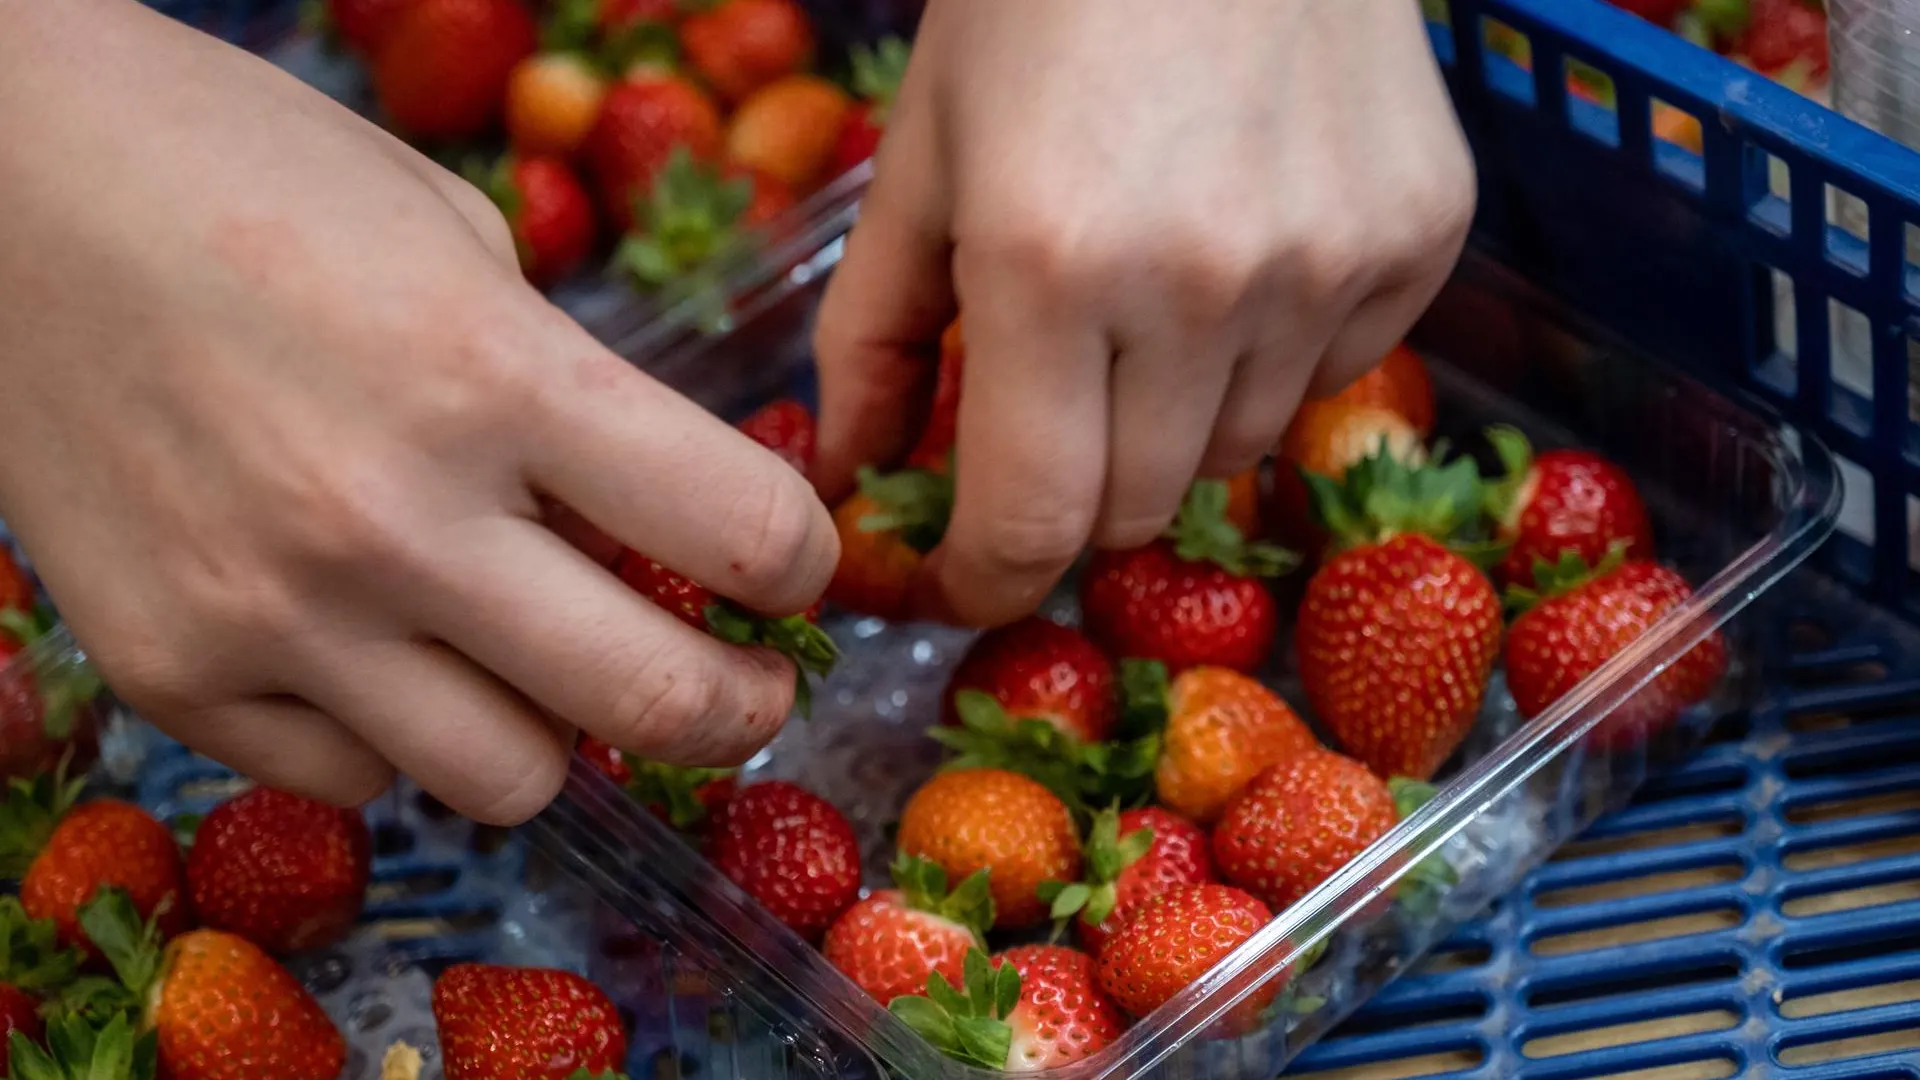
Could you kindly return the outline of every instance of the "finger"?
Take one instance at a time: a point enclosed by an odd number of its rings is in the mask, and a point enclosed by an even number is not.
[[[1111,438],[1104,502],[1092,541],[1099,546],[1118,549],[1138,548],[1161,534],[1172,521],[1197,472],[1228,390],[1231,355],[1220,355],[1226,347],[1166,342],[1164,347],[1132,350],[1122,355],[1113,368]]]
[[[740,648],[698,632],[636,593],[536,523],[505,517],[466,530],[443,545],[441,579],[431,591],[435,599],[418,616],[452,645],[561,718],[615,746],[645,757],[677,764],[727,766],[745,761],[777,733],[792,710],[796,671],[790,662],[769,650]]]
[[[1436,296],[1443,278],[1435,278],[1432,283],[1424,279],[1417,282],[1406,282],[1377,294],[1359,306],[1329,342],[1313,378],[1311,392],[1316,396],[1335,394],[1372,369],[1407,333]]]
[[[947,614],[972,625],[999,625],[1033,611],[1086,545],[1100,507],[1108,458],[1110,347],[1105,338],[1081,320],[1046,317],[1017,300],[975,305],[969,300],[967,331],[969,358],[963,377],[954,512],[944,540],[927,565]]]
[[[524,697],[446,646],[431,642],[389,641],[356,642],[332,651],[330,661],[320,661],[308,697],[321,709],[338,717],[395,766],[457,812],[489,824],[518,825],[545,807],[563,786],[573,735],[539,714]]]
[[[278,698],[259,698],[201,711],[160,726],[194,750],[239,772],[258,783],[348,808],[358,807],[374,799],[391,785],[394,769],[374,748],[332,717],[298,700]]]
[[[830,501],[845,496],[860,465],[890,463],[899,457],[923,421],[939,356],[938,338],[955,311],[948,240],[939,206],[943,199],[937,180],[938,164],[930,124],[917,122],[913,112],[891,124],[876,180],[862,204],[861,217],[848,238],[845,256],[823,298],[814,337],[820,384],[819,441],[814,475],[817,488]]]
[[[1325,351],[1326,335],[1302,333],[1303,324],[1295,320],[1283,336],[1253,351],[1236,367],[1200,467],[1201,475],[1224,478],[1233,476],[1257,464],[1277,444],[1300,403],[1315,372],[1314,360]]]
[[[576,328],[553,331],[570,340],[576,378],[540,390],[528,435],[530,485],[575,510],[600,530],[705,585],[756,610],[783,615],[806,610],[823,594],[838,557],[838,539],[830,518],[805,478],[774,454],[602,348]]]

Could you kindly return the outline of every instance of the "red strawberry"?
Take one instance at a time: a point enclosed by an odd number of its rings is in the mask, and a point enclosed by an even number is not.
[[[1556,565],[1564,553],[1571,552],[1588,566],[1597,565],[1615,545],[1623,545],[1626,557],[1648,557],[1654,552],[1649,517],[1637,489],[1622,469],[1591,451],[1575,449],[1552,450],[1535,456],[1525,436],[1511,427],[1492,427],[1487,434],[1508,472],[1504,480],[1487,486],[1486,512],[1497,521],[1499,538],[1510,545],[1495,574],[1504,584],[1530,585],[1537,560]]]
[[[1386,783],[1358,762],[1331,752],[1319,752],[1290,759],[1266,770],[1235,797],[1213,830],[1212,851],[1223,878],[1247,890],[1277,912],[1292,905],[1398,822],[1395,800]]]
[[[629,1042],[618,1010],[604,992],[588,980],[566,971],[466,963],[451,966],[433,983],[432,1006],[443,1054],[445,1080],[567,1080],[583,1071],[595,1077],[623,1068]]]
[[[602,32],[610,36],[643,23],[670,25],[680,17],[680,0],[597,0],[597,21]]]
[[[956,726],[961,722],[953,704],[955,695],[968,689],[989,694],[1009,716],[1044,720],[1085,743],[1102,742],[1110,736],[1118,718],[1114,666],[1092,641],[1075,630],[1039,616],[1030,617],[987,632],[974,642],[950,677],[944,697],[943,722]]]
[[[1297,619],[1295,638],[1302,683],[1309,703],[1335,741],[1382,777],[1430,778],[1466,736],[1477,716],[1499,647],[1502,626],[1499,601],[1491,583],[1475,565],[1436,538],[1463,543],[1484,498],[1476,467],[1466,458],[1443,467],[1405,465],[1384,449],[1349,469],[1344,485],[1308,473],[1322,522],[1329,527],[1339,548],[1310,579]]]
[[[652,196],[656,181],[677,149],[682,147],[693,160],[704,162],[718,159],[722,144],[722,121],[717,107],[704,92],[685,79],[669,74],[643,70],[611,86],[583,148],[609,221],[622,233],[632,226],[638,202]]]
[[[125,890],[143,919],[154,919],[163,937],[171,937],[188,928],[188,899],[177,841],[169,829],[138,806],[106,798],[73,807],[83,781],[67,782],[58,774],[13,782],[0,814],[0,878],[20,879],[20,899],[30,917],[53,921],[62,942],[85,951],[90,947],[81,927],[80,908],[104,889],[114,887]]]
[[[1178,887],[1143,904],[1132,921],[1109,940],[1099,959],[1100,986],[1125,1010],[1136,1017],[1148,1014],[1202,976],[1272,919],[1272,913],[1260,900],[1238,889],[1214,883]],[[1247,998],[1235,1012],[1255,1016],[1276,996],[1284,983],[1276,979]]]
[[[940,342],[940,357],[937,370],[935,391],[926,422],[916,443],[906,460],[907,468],[947,472],[957,435],[957,425],[965,362],[965,349],[961,322],[957,317],[943,331]]]
[[[30,778],[65,766],[69,773],[84,773],[97,757],[99,716],[93,703],[101,688],[100,681],[85,662],[57,656],[15,660],[46,632],[41,620],[21,609],[0,610],[0,783],[13,778]]]
[[[1829,74],[1830,58],[1827,15],[1819,5],[1803,0],[1750,0],[1746,27],[1731,41],[1726,53],[1763,74],[1804,93],[1825,85]]]
[[[811,697],[810,675],[826,676],[832,672],[839,655],[833,640],[816,624],[817,610],[784,617],[770,617],[752,613],[653,560],[629,550],[616,564],[615,571],[629,586],[688,625],[736,645],[760,645],[777,650],[794,662],[796,669],[796,706],[803,715],[809,710]]]
[[[803,403],[790,399],[779,399],[762,406],[738,425],[741,431],[756,442],[772,450],[804,475],[812,466],[816,443],[816,423],[812,413]]]
[[[1081,868],[1080,838],[1068,807],[1044,785],[1019,773],[997,768],[954,768],[937,773],[911,796],[900,817],[896,844],[901,853],[925,858],[943,868],[950,878],[965,878],[984,868],[989,872],[998,929],[1021,929],[1039,924],[1047,916],[1047,906],[1036,893],[1044,880],[1076,880]]]
[[[858,100],[844,118],[829,161],[828,176],[840,175],[873,157],[882,137],[887,117],[903,77],[909,56],[909,46],[898,37],[887,37],[872,49],[856,44],[851,53],[854,92]]]
[[[205,929],[185,933],[162,949],[154,925],[144,924],[123,891],[109,890],[85,906],[80,919],[136,1003],[145,1002],[145,1022],[157,1039],[158,1075],[173,1080],[337,1080],[346,1064],[345,1042],[317,1002],[296,979],[256,945],[236,935]]]
[[[679,26],[682,47],[687,61],[725,101],[742,102],[757,89],[780,78],[803,71],[810,62],[814,46],[813,29],[805,11],[793,0],[701,0]]]
[[[0,895],[0,1048],[5,1046],[14,1030],[22,1033],[26,1038],[39,1043],[45,1033],[41,1013],[42,996],[65,989],[76,977],[80,958],[78,953],[59,944],[56,929],[51,921],[31,919],[16,897]],[[8,1076],[6,1054],[0,1052],[0,1079]]]
[[[849,908],[828,930],[821,947],[826,959],[882,1005],[900,996],[923,993],[930,975],[936,971],[955,984],[963,978],[963,961],[970,950],[984,946],[984,932],[995,921],[987,870],[976,871],[948,893],[946,872],[930,861],[902,854],[892,866],[897,888],[877,891]]]
[[[818,939],[859,896],[861,857],[852,827],[841,813],[825,800],[790,783],[771,781],[742,787],[719,815],[709,846],[709,857],[717,868],[792,930],[810,940]]]
[[[1143,903],[1175,887],[1215,881],[1207,834],[1192,822],[1158,806],[1118,812],[1108,808],[1094,817],[1085,851],[1086,881],[1069,885],[1055,882],[1043,886],[1041,896],[1051,904],[1055,919],[1072,918],[1080,943],[1097,957],[1110,937],[1128,924]]]
[[[499,119],[514,67],[537,50],[537,26],[529,10],[518,0],[416,0],[395,18],[373,62],[373,80],[382,108],[397,127],[413,138],[453,141],[482,134]]]
[[[365,55],[375,55],[397,19],[416,0],[325,0],[325,19],[344,44]]]
[[[35,605],[35,594],[30,580],[23,569],[4,545],[0,543],[0,612],[14,612],[31,613]]]
[[[472,178],[501,210],[512,231],[521,266],[529,282],[540,288],[548,288],[581,267],[598,238],[592,199],[573,172],[561,159],[549,157],[511,157],[502,159],[491,172]]]
[[[1276,605],[1262,578],[1282,572],[1293,559],[1280,548],[1247,540],[1225,517],[1230,499],[1228,484],[1214,480],[1196,481],[1166,537],[1130,551],[1098,551],[1090,559],[1081,586],[1083,622],[1088,635],[1114,656],[1162,661],[1174,675],[1192,666],[1215,665],[1249,673],[1263,666],[1272,655],[1278,620]]]
[[[1520,713],[1530,719],[1545,711],[1584,678],[1629,647],[1652,626],[1691,598],[1692,590],[1676,572],[1644,560],[1622,562],[1615,556],[1591,572],[1577,558],[1569,557],[1554,567],[1536,567],[1541,593],[1515,590],[1517,600],[1531,605],[1513,623],[1506,649],[1508,683]],[[1684,708],[1708,699],[1727,668],[1726,640],[1717,630],[1670,665],[1603,720],[1593,738],[1602,746],[1613,748],[1635,745],[1673,722]]]
[[[1615,6],[1664,28],[1672,28],[1677,18],[1693,4],[1694,0],[1609,0]]]
[[[360,918],[371,866],[371,835],[362,814],[277,790],[258,786],[217,806],[199,825],[185,867],[195,912],[203,926],[239,934],[272,953],[285,954],[330,945],[345,936]]]
[[[896,998],[889,1009],[942,1052],[966,1064],[1013,1072],[1036,1072],[1072,1063],[1103,1050],[1125,1030],[1125,1018],[1098,985],[1093,961],[1081,952],[1058,945],[1032,945],[1011,949],[993,960],[976,950],[966,956],[963,981],[957,987],[940,972],[929,977],[926,994]]]
[[[43,1039],[45,1027],[39,1012],[41,1000],[10,984],[0,983],[0,1043],[10,1042],[15,1031],[31,1042],[38,1043]],[[10,1076],[7,1059],[0,1058],[0,1077]]]
[[[591,735],[582,733],[579,738],[576,747],[576,753],[589,764],[616,784],[625,787],[633,778],[633,771],[623,752],[607,743]]]
[[[621,787],[655,817],[677,829],[688,832],[699,832],[731,799],[735,790],[734,769],[678,766],[642,759],[625,753],[591,735],[581,735],[576,752],[591,765]]]

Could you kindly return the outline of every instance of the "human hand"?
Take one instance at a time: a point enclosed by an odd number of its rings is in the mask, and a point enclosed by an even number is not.
[[[1196,475],[1232,476],[1270,452],[1304,393],[1332,393],[1378,362],[1432,299],[1463,246],[1474,198],[1472,162],[1450,109],[1417,7],[1411,0],[1228,0],[1186,5],[1149,0],[930,0],[856,229],[822,307],[816,338],[823,388],[817,485],[831,498],[844,493],[860,463],[894,461],[931,383],[938,334],[956,309],[965,311],[966,350],[952,523],[923,570],[922,598],[934,613],[987,625],[1032,611],[1087,543],[1127,549],[1162,533]]]
[[[268,783],[350,805],[379,793],[395,765],[460,812],[506,824],[532,815],[560,789],[575,727],[635,753],[682,764],[737,764],[778,731],[791,707],[794,668],[771,651],[722,645],[645,601],[542,523],[541,503],[555,499],[604,532],[759,611],[798,613],[821,594],[837,557],[832,525],[803,479],[778,458],[610,354],[522,282],[503,220],[476,190],[273,68],[123,0],[73,0],[60,4],[0,4],[0,193],[0,510],[32,554],[62,612],[120,696],[169,734]]]

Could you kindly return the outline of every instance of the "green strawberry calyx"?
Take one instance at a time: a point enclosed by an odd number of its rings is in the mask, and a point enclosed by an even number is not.
[[[992,926],[996,916],[990,885],[989,871],[984,868],[974,872],[952,889],[948,890],[948,876],[942,867],[926,859],[900,852],[890,869],[894,882],[901,891],[909,908],[945,919],[966,928],[973,936],[976,946],[985,948],[985,931]]]
[[[861,466],[857,475],[860,492],[877,506],[876,511],[861,518],[857,525],[862,532],[896,532],[907,545],[922,554],[930,553],[942,541],[951,516],[954,500],[954,484],[951,474],[929,469],[909,468],[883,474],[870,466]]]
[[[1622,566],[1626,560],[1629,542],[1618,540],[1609,545],[1608,551],[1596,565],[1590,567],[1576,550],[1564,550],[1555,563],[1536,556],[1532,570],[1533,582],[1532,587],[1516,584],[1509,585],[1503,598],[1505,605],[1514,617],[1524,614],[1548,600],[1567,595]]]
[[[15,778],[9,781],[4,799],[0,801],[0,879],[20,880],[51,837],[59,821],[77,801],[85,785],[85,777],[68,780],[67,771],[71,756],[71,748],[52,773],[42,773],[30,778]]]
[[[56,927],[51,920],[30,918],[17,896],[0,896],[0,983],[32,994],[43,995],[61,988],[75,979],[82,958],[78,951],[63,947],[58,943]]]
[[[811,677],[825,678],[832,673],[840,657],[838,647],[826,631],[802,614],[779,617],[768,617],[747,612],[729,600],[707,606],[703,613],[711,632],[721,640],[737,645],[757,645],[773,649],[793,661],[796,668],[795,707],[803,717],[810,716],[812,697]]]
[[[1446,447],[1438,444],[1427,462],[1410,463],[1393,456],[1384,438],[1376,449],[1338,480],[1303,468],[1299,473],[1308,488],[1317,520],[1331,534],[1334,551],[1387,542],[1399,535],[1414,534],[1430,537],[1479,565],[1491,565],[1503,554],[1505,545],[1486,534],[1483,512],[1486,486],[1473,459],[1461,456],[1443,465]]]
[[[1143,804],[1151,791],[1153,769],[1158,760],[1161,741],[1157,730],[1132,737],[1097,743],[1084,742],[1045,719],[1009,716],[996,698],[980,690],[961,690],[954,695],[954,707],[960,721],[959,727],[937,726],[929,730],[929,737],[954,752],[943,769],[997,768],[1020,773],[1050,789],[1082,822],[1090,815],[1090,807],[1116,801],[1128,805]]]
[[[1415,919],[1427,919],[1436,915],[1445,895],[1461,881],[1457,871],[1441,852],[1437,851],[1409,869],[1396,888],[1395,898]],[[1404,776],[1396,776],[1388,780],[1388,789],[1393,798],[1399,820],[1404,821],[1432,800],[1439,790],[1432,783]]]
[[[1242,577],[1274,577],[1293,569],[1300,561],[1296,554],[1276,545],[1247,540],[1227,516],[1230,499],[1230,488],[1226,481],[1212,479],[1196,480],[1184,498],[1179,513],[1164,535],[1174,543],[1176,555],[1186,562],[1211,562],[1231,574]]]
[[[1534,453],[1530,442],[1522,432],[1508,425],[1493,425],[1486,430],[1485,437],[1501,464],[1504,474],[1501,479],[1484,482],[1483,506],[1485,514],[1497,522],[1510,525],[1517,521],[1533,467]]]
[[[970,950],[964,961],[963,988],[956,988],[938,970],[929,974],[925,995],[905,995],[894,999],[888,1006],[890,1012],[943,1053],[963,1063],[991,1069],[1006,1068],[1014,1034],[1007,1020],[1019,1003],[1022,981],[1012,964],[993,962],[983,950]]]
[[[693,830],[705,822],[709,814],[708,806],[698,797],[699,790],[706,785],[733,776],[736,770],[724,768],[680,766],[624,755],[632,775],[624,787],[630,796],[644,806],[662,808],[671,827],[684,832]]]
[[[1125,732],[1140,733],[1155,733],[1164,730],[1171,713],[1169,672],[1165,664],[1159,660],[1123,659],[1118,666],[1121,712],[1120,729]]]
[[[99,1027],[78,1015],[57,1016],[48,1024],[44,1049],[18,1030],[11,1033],[7,1049],[10,1073],[14,1080],[153,1080],[157,1070],[157,1032],[149,1031],[137,1034],[134,1019],[121,1012]]]
[[[886,116],[896,97],[910,58],[910,45],[899,36],[887,36],[872,47],[856,43],[850,51],[851,86],[855,95],[869,104],[872,121],[876,126],[884,126]]]
[[[127,992],[126,1007],[137,1010],[161,977],[163,951],[159,920],[175,899],[170,896],[157,906],[151,918],[143,920],[128,893],[117,887],[103,887],[77,911],[81,927],[112,969],[120,987]],[[105,1000],[112,1001],[110,992]]]
[[[1094,816],[1084,848],[1085,877],[1082,881],[1071,883],[1054,880],[1043,881],[1038,888],[1038,896],[1052,907],[1050,913],[1056,924],[1056,936],[1076,914],[1089,926],[1099,926],[1111,914],[1117,902],[1116,882],[1125,869],[1148,855],[1155,840],[1154,829],[1146,826],[1121,836],[1118,807],[1107,807]]]
[[[645,196],[635,200],[634,228],[619,244],[612,259],[614,269],[630,276],[643,290],[658,294],[670,305],[690,304],[703,329],[724,327],[728,317],[722,283],[726,270],[752,249],[739,225],[754,199],[754,183],[750,176],[727,177],[716,167],[698,161],[686,146],[676,146]]]

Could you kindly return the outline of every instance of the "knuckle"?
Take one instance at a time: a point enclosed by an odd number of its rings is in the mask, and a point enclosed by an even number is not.
[[[1057,301],[1077,300],[1095,294],[1116,277],[1116,261],[1105,247],[1093,241],[1088,231],[1073,225],[1071,215],[1052,208],[1038,208],[1025,212],[1010,213],[974,230],[956,230],[958,267],[961,276],[981,281],[1016,282],[1023,291]]]
[[[286,500],[290,510],[281,517],[296,549],[310,562],[325,571],[357,573],[408,566],[414,563],[414,543],[403,507],[406,501],[393,489],[394,480],[382,470],[337,460],[303,470],[289,469],[282,474],[291,489]]]
[[[1291,267],[1295,286],[1309,300],[1320,301],[1340,296],[1351,290],[1355,282],[1365,276],[1378,254],[1368,242],[1359,224],[1337,214],[1309,234],[1311,238],[1298,245],[1286,260]]]
[[[1178,314],[1187,324],[1205,327],[1214,326],[1238,308],[1248,293],[1255,277],[1258,260],[1241,254],[1228,245],[1210,245],[1202,247],[1179,262],[1171,293]]]
[[[1052,573],[1069,564],[1081,551],[1093,525],[1092,514],[1075,509],[1060,508],[1049,512],[1021,510],[1006,514],[993,522],[981,536],[977,547],[978,557],[992,571],[1023,577]]]

